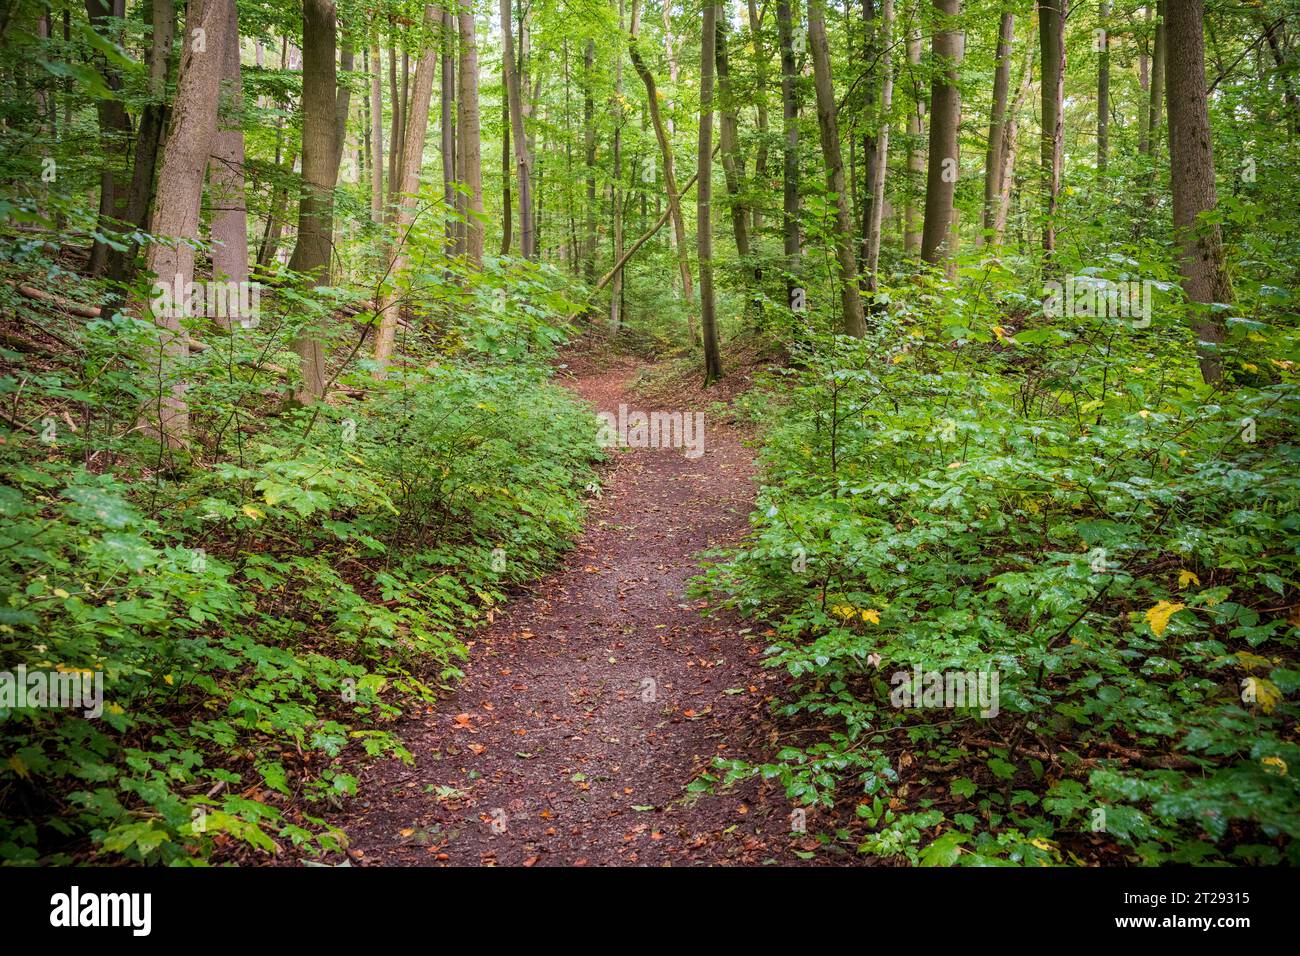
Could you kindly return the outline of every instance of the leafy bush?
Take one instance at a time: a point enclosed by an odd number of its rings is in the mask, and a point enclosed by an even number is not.
[[[1295,335],[1268,298],[1228,323],[1233,332],[1221,355],[1234,371],[1235,386],[1213,392],[1200,384],[1178,302],[1163,301],[1149,330],[1102,319],[1051,320],[1030,310],[1011,271],[986,262],[963,291],[934,280],[887,294],[866,341],[819,334],[749,402],[765,425],[765,477],[749,543],[710,570],[702,585],[768,625],[766,662],[791,676],[794,694],[777,708],[796,733],[770,764],[721,763],[705,787],[756,774],[780,782],[795,801],[832,808],[850,784],[862,834],[822,834],[826,842],[855,842],[861,852],[919,862],[968,863],[1088,860],[1272,862],[1297,859],[1300,808],[1295,717],[1300,483]],[[998,672],[999,712],[985,720],[976,708],[905,710],[890,704],[895,672]]]

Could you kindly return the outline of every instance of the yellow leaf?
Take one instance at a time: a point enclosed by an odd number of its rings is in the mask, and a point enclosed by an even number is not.
[[[1145,419],[1149,417],[1151,413],[1146,409],[1141,409],[1138,413],[1141,418]]]
[[[1180,571],[1178,577],[1179,587],[1184,588],[1188,586],[1189,582],[1194,584],[1199,587],[1201,583],[1198,577],[1195,573],[1184,569]]]
[[[1146,612],[1145,616],[1154,635],[1158,637],[1162,635],[1166,629],[1172,615],[1186,606],[1182,603],[1172,603],[1162,600]]]
[[[835,614],[846,620],[850,619],[856,614],[856,610],[852,607],[847,605],[836,605],[831,609]]]
[[[53,593],[56,597],[65,599],[70,597],[69,592],[62,588],[54,588]]]
[[[861,611],[862,620],[875,624],[880,624],[880,616],[879,611],[872,609],[868,609]]]
[[[264,512],[250,505],[244,505],[242,509],[243,513],[248,517],[256,521],[264,517]]]
[[[23,761],[19,756],[15,754],[9,758],[8,763],[9,767],[21,778],[26,779],[30,777],[28,769]]]
[[[164,681],[167,685],[172,686],[174,685],[174,680],[173,675],[169,674],[163,676]]]
[[[1265,713],[1272,713],[1278,703],[1282,698],[1281,692],[1277,685],[1265,678],[1252,676],[1246,679],[1251,689],[1253,689],[1255,701]]]
[[[1286,763],[1281,757],[1271,756],[1262,759],[1261,763],[1265,767],[1266,771],[1279,776],[1286,776],[1288,772],[1288,767]]]
[[[1271,662],[1265,658],[1247,651],[1242,651],[1233,655],[1238,665],[1248,671],[1267,668],[1271,666]]]

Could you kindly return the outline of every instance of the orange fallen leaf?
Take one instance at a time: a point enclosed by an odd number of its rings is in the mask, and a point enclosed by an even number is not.
[[[468,745],[468,749],[476,755],[480,755],[485,752],[486,748],[483,744],[472,743]]]

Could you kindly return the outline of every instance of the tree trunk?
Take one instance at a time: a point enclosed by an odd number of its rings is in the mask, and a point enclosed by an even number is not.
[[[864,312],[858,285],[858,274],[854,249],[852,220],[845,180],[836,113],[837,109],[832,80],[830,58],[824,15],[826,0],[810,0],[808,14],[808,39],[813,64],[818,120],[823,157],[827,168],[827,185],[836,209],[834,236],[838,265],[843,328],[846,334],[861,337],[865,332]],[[702,173],[700,188],[704,186]]]
[[[629,51],[631,60],[646,89],[649,116],[659,149],[664,171],[664,181],[674,233],[679,275],[682,283],[683,294],[691,327],[691,338],[695,339],[694,328],[693,307],[694,291],[687,247],[684,220],[675,169],[675,161],[671,143],[659,107],[657,85],[638,49],[636,25],[637,18],[633,15],[633,29],[629,36]]]
[[[150,243],[146,255],[147,268],[156,281],[154,294],[171,287],[170,307],[149,310],[160,331],[159,351],[153,369],[158,390],[158,400],[142,410],[140,424],[170,448],[185,445],[189,427],[183,367],[189,355],[188,338],[182,322],[194,273],[194,243],[197,239],[205,173],[216,134],[223,60],[217,44],[223,28],[232,19],[234,0],[190,0],[178,80],[167,138],[159,172],[157,196],[149,230],[153,236],[175,241]],[[198,35],[212,41],[212,46],[196,49]]]
[[[176,30],[176,13],[174,0],[152,0],[150,10],[152,34],[149,62],[149,99],[142,111],[136,138],[133,170],[126,205],[125,219],[129,225],[142,231],[147,230],[162,137],[168,113],[167,88]],[[134,242],[126,252],[110,251],[107,272],[116,280],[125,283],[130,281],[137,250]]]
[[[588,40],[584,50],[584,160],[586,176],[584,275],[588,282],[595,280],[595,262],[597,238],[596,231],[596,207],[597,197],[595,164],[596,160],[596,143],[593,94],[595,49],[593,40]]]
[[[345,81],[338,83],[335,102],[335,152],[333,162],[336,171],[340,168],[347,137],[347,124],[351,100],[351,90],[349,84]],[[340,73],[351,73],[354,68],[354,52],[350,43],[345,40],[340,46],[338,69]]]
[[[721,155],[730,208],[734,239],[738,255],[743,265],[750,257],[749,216],[744,200],[744,160],[740,153],[739,126],[731,84],[727,44],[727,16],[717,17],[717,34],[715,45],[717,98],[719,107]]]
[[[1173,223],[1181,252],[1180,267],[1183,289],[1195,309],[1193,327],[1197,334],[1200,370],[1205,383],[1217,383],[1222,377],[1222,366],[1213,346],[1224,341],[1224,328],[1209,307],[1214,303],[1232,303],[1233,292],[1226,268],[1221,229],[1218,223],[1203,221],[1202,216],[1215,210],[1217,204],[1215,173],[1204,70],[1203,0],[1178,0],[1162,12],[1167,18],[1167,96]]]
[[[479,84],[476,27],[473,11],[461,7],[457,14],[459,41],[457,133],[457,174],[465,193],[462,199],[465,236],[464,254],[474,266],[481,266],[484,246],[483,205],[478,88]]]
[[[380,48],[376,39],[370,46],[370,55],[372,72],[370,78],[370,115],[372,149],[371,158],[371,218],[374,223],[383,222],[383,197],[384,173],[382,70]]]
[[[615,123],[612,146],[611,222],[613,237],[613,256],[616,263],[622,259],[624,241],[623,175],[622,131],[624,120],[622,105],[622,62],[621,47],[615,47],[615,75],[613,108],[615,116]],[[610,316],[610,331],[616,332],[621,328],[624,282],[623,268],[617,268],[611,287]],[[624,0],[617,0],[618,26],[621,35],[624,21]]]
[[[798,127],[799,108],[797,82],[797,68],[793,45],[793,31],[792,0],[778,0],[778,35],[782,75],[781,86],[783,122],[783,215],[782,219],[783,249],[787,274],[787,306],[796,307],[795,290],[799,287],[800,261],[801,256]]]
[[[443,9],[440,20],[442,41],[441,46],[442,64],[440,90],[440,124],[441,158],[443,181],[443,196],[446,218],[445,238],[447,248],[455,254],[462,251],[458,246],[463,232],[453,212],[457,207],[456,127],[453,110],[455,101],[456,73],[455,56],[456,30],[450,9]]]
[[[963,54],[964,36],[952,21],[960,12],[960,0],[934,0],[934,5],[943,22],[937,29],[933,41],[933,53],[938,65],[931,86],[931,114],[924,222],[920,258],[929,263],[941,263],[953,254],[951,235],[955,186],[960,166],[958,135],[961,109],[958,73]]]
[[[711,204],[713,109],[717,6],[715,0],[706,0],[703,11],[700,92],[700,120],[698,138],[697,237],[701,306],[701,324],[703,339],[706,385],[720,378],[722,374],[713,278]]]
[[[1167,43],[1166,20],[1167,12],[1165,0],[1158,0],[1155,13],[1156,19],[1149,89],[1150,94],[1147,127],[1147,150],[1150,155],[1154,155],[1158,152],[1159,132],[1161,121],[1161,105],[1164,98],[1164,91],[1166,71],[1166,51]]]
[[[333,212],[333,195],[337,174],[336,152],[337,124],[335,111],[337,94],[336,37],[336,13],[333,0],[304,0],[302,176],[304,189],[300,202],[297,242],[289,263],[289,269],[311,276],[317,286],[329,286],[331,279]],[[296,394],[297,401],[308,403],[322,399],[325,388],[325,347],[320,329],[306,329],[294,340],[293,347],[300,357],[302,381]]]
[[[747,11],[754,56],[755,83],[754,94],[758,142],[755,159],[755,180],[766,191],[768,167],[768,111],[767,107],[768,61],[762,41],[762,16],[765,6],[761,12],[755,0],[747,0]],[[763,225],[762,204],[756,201],[752,207],[751,231],[754,243],[759,243]]]
[[[408,105],[405,142],[401,151],[402,159],[397,200],[392,211],[396,245],[389,250],[388,276],[393,280],[406,271],[408,262],[408,245],[416,207],[419,182],[431,104],[434,75],[438,68],[439,25],[442,21],[442,12],[432,5],[426,5],[423,18],[424,34],[424,47],[417,65],[411,99]],[[399,312],[399,298],[392,283],[387,283],[378,303],[379,326],[374,355],[377,366],[375,377],[382,380],[392,355]]]
[[[132,131],[130,119],[118,94],[122,88],[121,70],[102,56],[96,58],[99,71],[113,96],[96,101],[103,164],[100,176],[100,201],[98,214],[97,231],[104,234],[117,233],[126,217],[129,185],[123,169]],[[116,42],[114,22],[125,18],[125,0],[85,0],[87,15],[92,29],[110,43]],[[104,274],[109,265],[110,247],[98,239],[93,242],[87,270],[95,276]]]
[[[1004,242],[1010,207],[1014,170],[1019,148],[1019,115],[1030,92],[1033,75],[1033,46],[1027,43],[1016,97],[1009,109],[1005,125],[999,177],[1000,186],[992,228],[992,242],[995,248],[1001,248]]]
[[[866,260],[864,265],[869,289],[874,293],[878,288],[878,267],[883,217],[885,184],[887,172],[893,90],[893,78],[891,49],[894,14],[893,0],[882,0],[880,35],[881,51],[880,67],[882,76],[880,103],[880,126],[876,137],[875,170],[869,179],[874,191],[868,205],[869,215],[866,239]]]
[[[923,221],[917,210],[916,199],[919,185],[924,182],[926,171],[926,149],[924,144],[926,103],[924,95],[924,88],[918,77],[922,56],[922,47],[919,29],[914,28],[909,32],[907,47],[910,74],[914,77],[912,95],[913,108],[908,116],[908,132],[910,144],[908,159],[908,184],[905,214],[904,249],[908,255],[920,255]]]
[[[1109,47],[1109,21],[1111,5],[1109,0],[1100,0],[1099,7],[1098,49],[1097,138],[1097,166],[1099,177],[1104,179],[1108,165],[1109,125],[1110,56]]]
[[[524,258],[531,260],[537,258],[536,239],[533,215],[532,158],[524,130],[523,109],[519,69],[515,62],[515,48],[512,33],[512,0],[500,0],[503,44],[503,77],[505,85],[510,130],[513,137],[518,193],[520,231],[520,251]]]
[[[211,253],[213,280],[247,284],[249,277],[248,227],[244,177],[245,148],[242,124],[242,83],[237,6],[229,1],[226,21],[220,25],[220,33],[210,38],[212,45],[211,55],[219,55],[221,59],[221,105],[209,166],[212,249]],[[229,316],[214,316],[222,327],[230,327]]]
[[[1063,99],[1065,60],[1063,0],[1038,0],[1041,59],[1041,114],[1042,118],[1041,165],[1045,209],[1043,227],[1042,246],[1046,260],[1054,259],[1056,247],[1056,226],[1063,158]]]
[[[986,153],[983,214],[980,231],[977,235],[977,245],[982,245],[986,233],[992,233],[998,199],[1001,194],[1001,180],[1009,93],[1012,47],[1014,39],[1014,12],[1004,11],[1001,16],[987,151]]]

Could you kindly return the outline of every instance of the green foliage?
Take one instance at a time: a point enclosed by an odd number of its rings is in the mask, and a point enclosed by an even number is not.
[[[1297,342],[1286,299],[1272,292],[1243,299],[1221,355],[1238,384],[1213,391],[1200,383],[1180,304],[1162,292],[1150,329],[1106,318],[1051,319],[1032,309],[1024,280],[992,260],[970,269],[959,286],[929,281],[886,291],[863,342],[813,333],[791,368],[777,371],[753,403],[765,424],[765,477],[749,543],[709,571],[703,584],[769,626],[766,664],[789,673],[794,691],[777,716],[830,729],[800,736],[763,766],[727,763],[719,784],[755,773],[780,782],[798,803],[825,805],[856,798],[867,833],[856,838],[861,852],[930,864],[1088,860],[1269,862],[1296,858],[1300,816],[1296,742],[1298,529]],[[901,709],[892,695],[894,673],[922,671],[999,672],[999,714],[985,718],[976,707]],[[897,811],[918,801],[934,805],[921,814]]]

